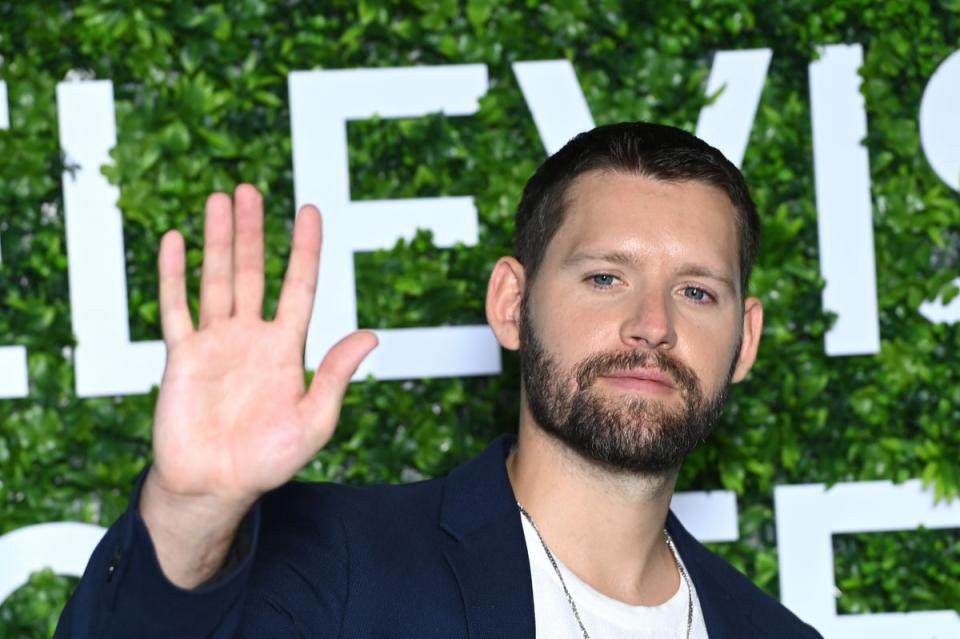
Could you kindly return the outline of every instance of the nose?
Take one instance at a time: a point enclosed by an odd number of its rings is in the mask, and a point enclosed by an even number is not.
[[[620,335],[623,343],[631,348],[642,348],[651,350],[672,348],[676,343],[676,335],[669,294],[659,291],[649,291],[638,295],[628,302],[629,307],[622,323]]]

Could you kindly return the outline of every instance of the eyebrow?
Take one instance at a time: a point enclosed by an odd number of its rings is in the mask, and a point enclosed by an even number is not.
[[[632,253],[621,251],[613,251],[601,253],[589,253],[583,252],[575,253],[567,257],[562,262],[560,267],[564,269],[577,266],[585,262],[600,261],[618,264],[626,266],[634,266],[640,263],[639,257]]]
[[[561,263],[561,268],[566,270],[588,262],[604,262],[626,266],[639,266],[643,260],[635,253],[620,251],[611,251],[602,253],[582,252],[575,253],[565,258]],[[685,263],[678,268],[675,274],[682,277],[702,277],[711,279],[721,284],[732,294],[736,294],[737,289],[732,279],[724,274],[701,264],[691,263]]]

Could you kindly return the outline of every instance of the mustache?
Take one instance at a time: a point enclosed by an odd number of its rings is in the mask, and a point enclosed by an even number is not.
[[[625,370],[640,368],[656,369],[668,375],[676,386],[686,394],[696,393],[699,388],[698,378],[691,369],[672,356],[662,351],[646,351],[635,350],[629,351],[596,353],[577,365],[576,376],[579,389],[584,390],[593,384],[598,377]]]

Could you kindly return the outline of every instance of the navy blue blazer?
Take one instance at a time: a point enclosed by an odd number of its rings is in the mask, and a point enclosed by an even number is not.
[[[264,496],[246,519],[236,545],[237,561],[213,582],[187,592],[169,583],[161,572],[147,531],[137,511],[139,484],[128,510],[108,531],[91,558],[81,582],[63,612],[55,637],[60,639],[159,638],[281,638],[292,637],[484,639],[535,638],[535,622],[530,570],[521,521],[504,462],[515,439],[501,436],[481,455],[442,478],[408,485],[362,487],[292,482]],[[710,639],[807,639],[821,636],[693,538],[671,513],[666,523],[698,592]]]

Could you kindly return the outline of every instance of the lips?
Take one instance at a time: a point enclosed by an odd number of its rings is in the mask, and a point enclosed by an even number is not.
[[[656,369],[642,368],[640,369],[635,369],[616,371],[603,376],[609,379],[626,382],[632,381],[658,384],[670,388],[675,388],[676,386],[670,376]]]
[[[630,393],[638,393],[642,396],[665,399],[676,392],[677,385],[670,376],[658,369],[646,368],[633,368],[635,369],[620,370],[601,376],[604,385]]]

